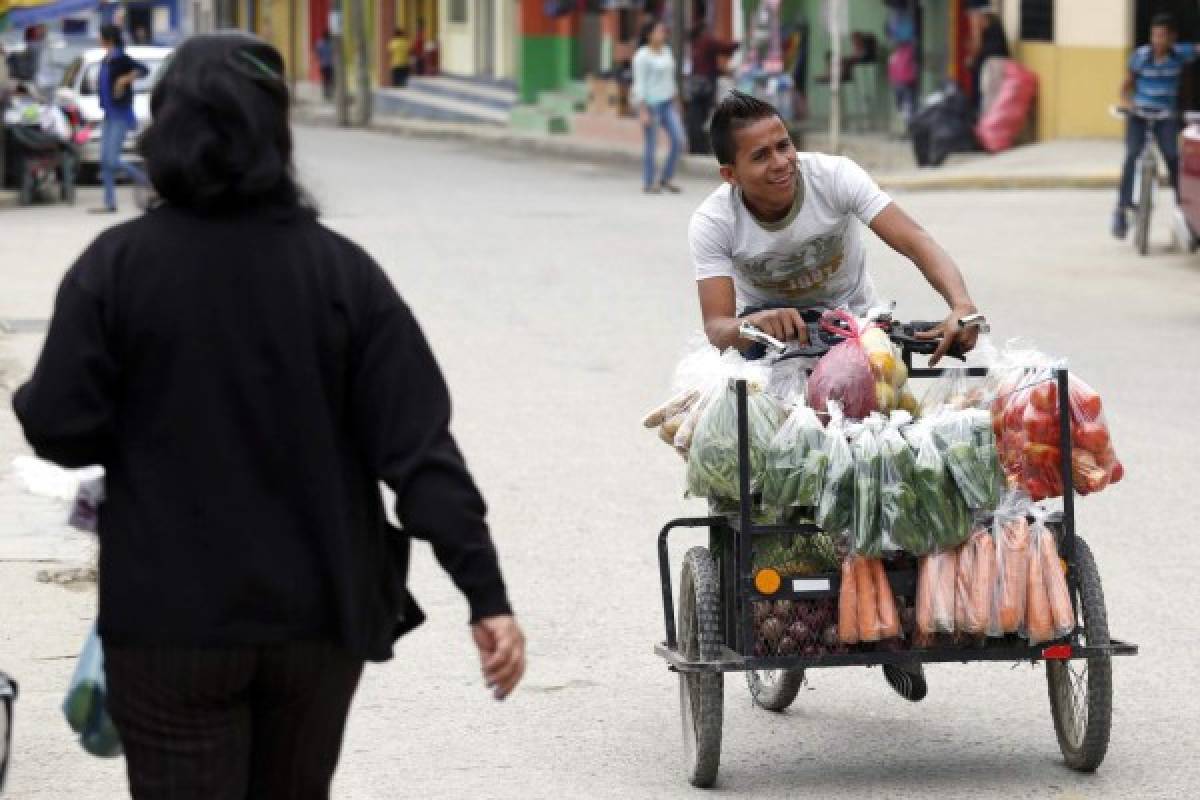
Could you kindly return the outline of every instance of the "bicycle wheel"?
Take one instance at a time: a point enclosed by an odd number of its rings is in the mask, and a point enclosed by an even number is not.
[[[1111,656],[1106,655],[1077,660],[1047,662],[1048,691],[1056,735],[1066,764],[1073,769],[1082,772],[1094,772],[1105,758],[1110,736],[1112,707]],[[1089,547],[1082,539],[1076,537],[1077,605],[1082,614],[1082,640],[1089,645],[1106,645],[1110,642],[1104,597],[1099,574]]]
[[[685,756],[685,764],[690,784],[700,788],[711,787],[715,782],[719,766],[723,718],[723,673],[679,673],[681,717]],[[685,556],[681,575],[678,620],[679,651],[688,660],[716,660],[721,654],[719,587],[715,564],[707,548],[694,546]]]
[[[785,710],[794,702],[805,680],[805,672],[803,668],[795,669],[750,671],[746,672],[746,680],[754,704],[768,711],[781,712]]]
[[[1156,163],[1151,159],[1144,159],[1140,166],[1140,184],[1135,223],[1135,247],[1138,253],[1143,256],[1147,255],[1149,244],[1150,224],[1152,212],[1154,187],[1157,169]]]

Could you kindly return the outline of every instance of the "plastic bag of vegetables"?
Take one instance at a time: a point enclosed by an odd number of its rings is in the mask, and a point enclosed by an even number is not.
[[[1030,547],[1030,531],[1027,519],[1030,503],[1028,496],[1021,491],[1007,493],[993,517],[992,533],[996,549],[996,577],[988,632],[989,636],[1002,636],[1020,631],[1025,615]]]
[[[703,400],[704,408],[695,427],[688,455],[687,492],[692,497],[706,497],[717,502],[736,502],[739,496],[738,425],[736,379],[730,378],[712,390],[712,396]],[[765,377],[758,369],[747,368],[742,375],[747,381],[747,419],[750,484],[750,491],[757,491],[762,483],[766,452],[779,426],[780,409],[774,399],[764,391]]]
[[[827,313],[821,320],[822,329],[846,338],[843,342],[830,349],[818,362],[807,382],[807,396],[810,407],[822,409],[831,401],[838,402],[846,418],[863,419],[877,408],[874,374],[861,340],[859,322],[847,311],[840,309]],[[835,325],[837,321],[842,322],[846,327]]]
[[[996,547],[991,533],[986,527],[976,527],[959,551],[955,599],[955,629],[959,632],[972,635],[983,635],[987,633],[990,620],[996,569]]]
[[[908,377],[908,369],[898,348],[893,344],[885,331],[875,325],[863,328],[861,339],[875,381],[876,405],[878,411],[887,412],[899,409],[913,415],[919,414],[919,406],[907,385]]]
[[[884,551],[883,540],[879,524],[881,460],[879,438],[884,426],[884,419],[877,414],[872,414],[859,428],[853,439],[852,448],[854,467],[854,481],[851,552],[878,559]]]
[[[1055,537],[1045,524],[1045,511],[1036,507],[1030,510],[1034,520],[1030,530],[1030,547],[1028,563],[1027,594],[1024,630],[1030,644],[1034,645],[1064,637],[1074,630],[1076,620],[1064,571],[1064,563],[1059,556]]]
[[[998,504],[1005,484],[996,446],[990,412],[978,409],[952,410],[946,409],[930,419],[935,439],[942,452],[944,461],[952,474],[969,508],[976,510],[994,510]]]
[[[826,444],[825,448],[826,470],[815,518],[816,522],[829,534],[839,537],[850,532],[853,514],[854,492],[854,459],[847,438],[846,422],[837,403],[828,404],[830,419],[826,432]]]
[[[792,410],[767,449],[762,491],[764,505],[773,508],[800,506],[814,507],[819,503],[827,463],[825,430],[815,412],[801,401]]]
[[[885,550],[902,550],[917,555],[929,552],[934,547],[930,528],[922,523],[916,486],[914,453],[900,431],[901,426],[907,425],[911,418],[906,412],[898,411],[891,414],[879,438],[880,454],[880,531]]]
[[[642,421],[643,426],[650,429],[658,429],[660,438],[666,443],[673,446],[686,458],[695,424],[703,410],[701,400],[711,396],[711,389],[735,372],[740,357],[723,357],[702,334],[690,340],[685,354],[676,367],[672,382],[672,397],[649,412]]]
[[[927,637],[936,634],[950,634],[955,632],[955,600],[958,563],[958,548],[933,552],[921,558],[918,567],[918,580],[916,594],[916,627],[918,634]]]
[[[952,475],[945,465],[942,455],[935,442],[930,424],[924,420],[908,426],[904,429],[904,435],[914,453],[913,482],[917,497],[917,509],[921,526],[929,532],[933,546],[946,551],[963,543],[971,533],[971,514]]]

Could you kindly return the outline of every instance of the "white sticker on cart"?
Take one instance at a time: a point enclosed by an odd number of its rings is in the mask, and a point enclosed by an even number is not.
[[[831,587],[831,583],[829,579],[797,579],[793,581],[793,591],[798,593],[803,592],[830,591]]]

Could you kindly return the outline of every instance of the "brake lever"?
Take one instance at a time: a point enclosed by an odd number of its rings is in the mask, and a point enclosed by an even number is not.
[[[748,322],[742,322],[738,329],[739,335],[743,338],[762,344],[777,354],[781,354],[787,351],[787,345]]]

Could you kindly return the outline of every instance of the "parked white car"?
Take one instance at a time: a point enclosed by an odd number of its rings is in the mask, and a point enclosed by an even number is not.
[[[75,59],[66,70],[55,98],[58,105],[73,105],[77,107],[89,132],[87,140],[81,147],[81,164],[89,169],[99,166],[101,130],[104,114],[100,106],[98,82],[101,65],[105,52],[101,47],[87,51]],[[149,46],[130,46],[124,51],[133,59],[147,67],[148,75],[134,82],[134,111],[137,124],[136,130],[129,131],[123,149],[128,153],[134,150],[136,139],[150,121],[149,97],[151,89],[172,49],[167,47]]]

